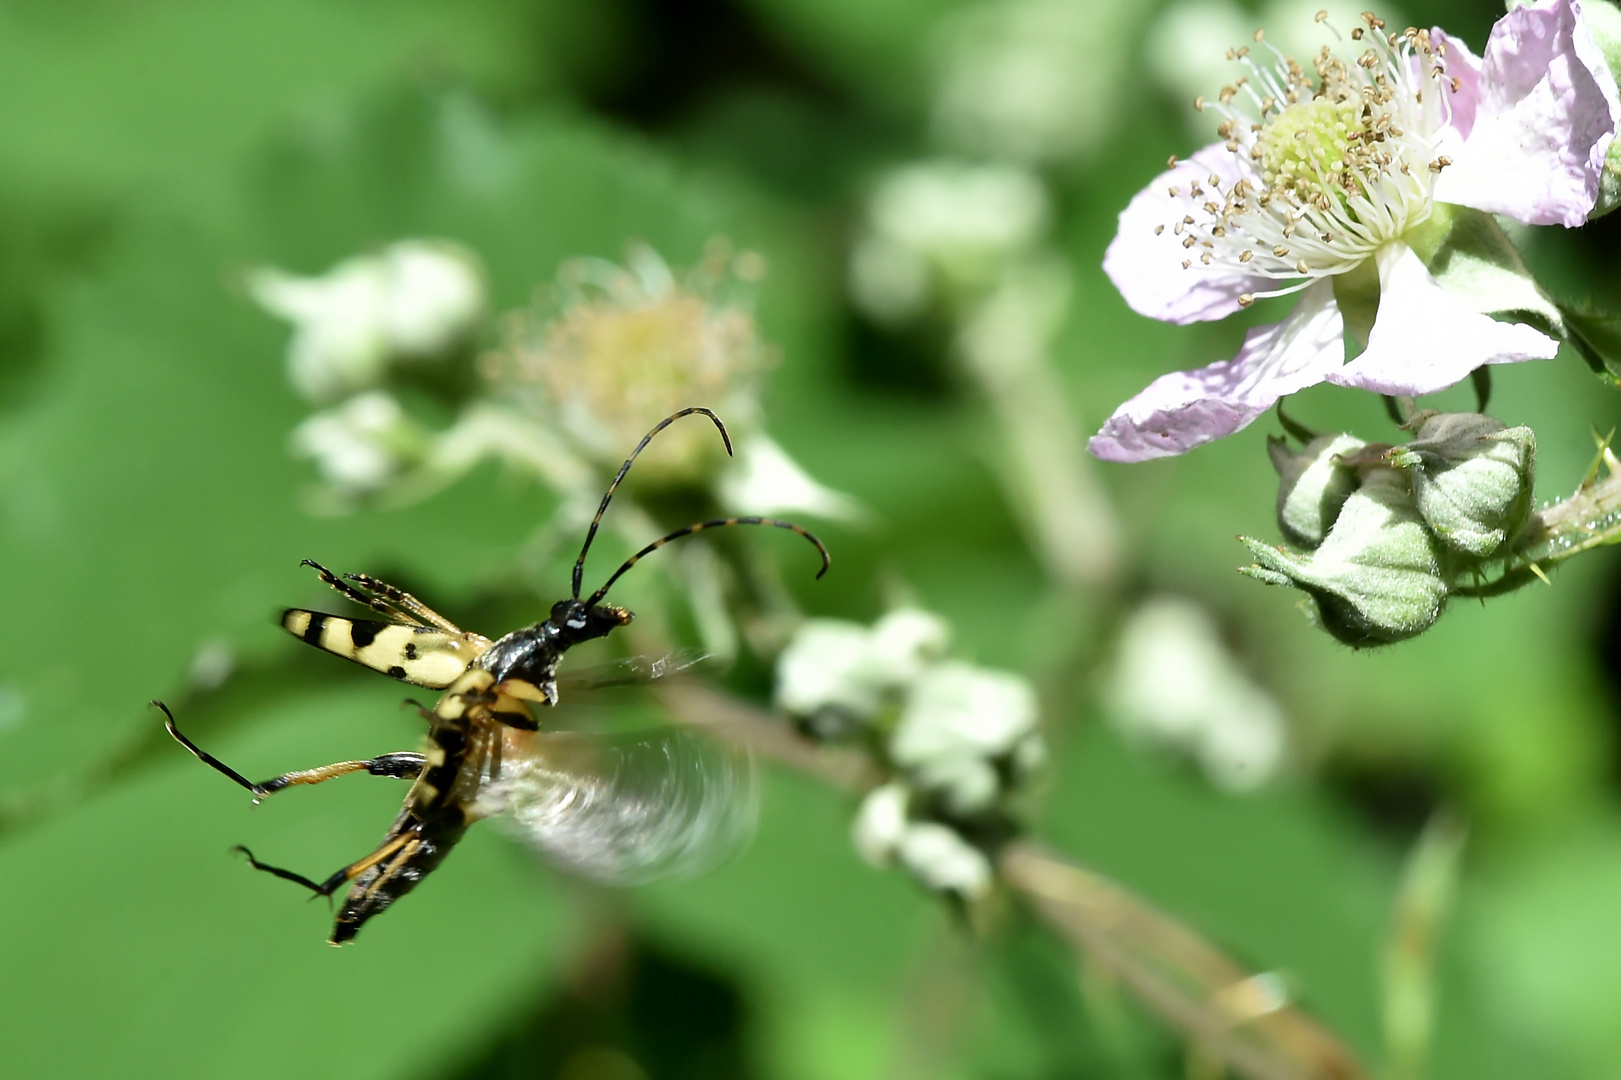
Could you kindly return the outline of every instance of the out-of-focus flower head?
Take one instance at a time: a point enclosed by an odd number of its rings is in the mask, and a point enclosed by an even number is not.
[[[1014,809],[1047,759],[1035,690],[1016,674],[943,659],[950,629],[938,616],[906,608],[888,614],[871,627],[836,620],[807,621],[778,659],[776,702],[814,736],[826,739],[862,738],[891,776],[889,782],[869,793],[853,823],[853,841],[865,859],[880,867],[897,861],[928,888],[976,901],[990,891],[993,848],[1013,830]]]
[[[1224,643],[1210,616],[1196,603],[1180,598],[1156,597],[1142,604],[1124,624],[1105,692],[1106,709],[1111,720],[1126,736],[1164,745],[1192,755],[1212,782],[1230,791],[1248,791],[1263,785],[1276,774],[1287,756],[1287,727],[1283,712],[1271,695],[1244,672]]]
[[[1118,102],[1127,81],[1123,74],[1132,58],[1122,43],[1146,9],[1145,5],[1090,2],[1086,0],[990,0],[959,13],[945,24],[937,44],[939,76],[933,115],[934,134],[946,145],[972,154],[1033,163],[1085,155],[1106,139],[1121,113]]]
[[[927,665],[941,659],[950,640],[950,627],[938,616],[917,609],[903,608],[890,612],[870,627],[843,620],[819,619],[806,621],[777,659],[777,705],[794,716],[828,731],[870,722],[884,710],[897,708],[905,688]]]
[[[564,265],[553,284],[541,292],[537,306],[510,319],[502,348],[484,357],[481,367],[499,391],[515,396],[540,423],[562,429],[586,456],[605,466],[616,465],[656,421],[682,408],[700,403],[720,413],[741,443],[759,417],[759,382],[773,355],[761,340],[751,309],[752,289],[764,275],[764,259],[750,252],[734,253],[725,241],[712,241],[701,262],[689,271],[676,272],[649,246],[632,245],[625,266],[598,259],[576,259]],[[725,456],[718,439],[706,424],[676,425],[660,436],[659,452],[640,460],[630,482],[641,485],[692,482],[712,475]]]
[[[406,414],[394,397],[383,390],[361,393],[333,408],[313,414],[298,425],[290,434],[290,445],[295,456],[312,459],[325,484],[341,500],[355,500],[383,491],[405,471],[421,462],[429,452],[433,437]]]
[[[1595,208],[1604,162],[1621,120],[1621,97],[1575,0],[1542,0],[1509,13],[1494,27],[1482,59],[1439,29],[1390,32],[1381,20],[1367,15],[1339,47],[1313,56],[1314,75],[1263,40],[1231,52],[1245,74],[1202,107],[1217,113],[1219,141],[1172,165],[1131,201],[1105,258],[1104,268],[1134,311],[1177,324],[1225,317],[1261,297],[1300,292],[1300,301],[1286,321],[1250,330],[1238,356],[1200,370],[1163,376],[1116,411],[1089,447],[1107,460],[1136,461],[1178,453],[1245,427],[1282,396],[1324,381],[1395,395],[1423,395],[1451,386],[1481,365],[1552,357],[1559,343],[1528,325],[1491,319],[1491,298],[1444,289],[1420,254],[1434,255],[1466,207],[1532,224],[1580,225]],[[1346,317],[1367,348],[1345,364]]]
[[[975,301],[1001,280],[1009,265],[1027,257],[1045,236],[1051,217],[1049,198],[1039,178],[1022,167],[943,160],[916,163],[890,172],[877,186],[868,202],[865,229],[852,251],[850,285],[855,303],[876,319],[894,324],[914,319],[937,306],[950,308]]]
[[[992,811],[1006,792],[1022,787],[1046,762],[1046,746],[1039,729],[1039,711],[1033,686],[1019,676],[959,662],[946,662],[923,669],[908,688],[901,717],[889,740],[889,754],[921,790],[938,793],[952,814],[968,816]]]
[[[896,861],[929,889],[955,894],[967,900],[980,900],[990,892],[994,874],[989,857],[950,826],[914,816],[911,809],[916,796],[905,783],[895,782],[877,787],[865,797],[852,825],[852,840],[859,853],[873,866],[883,868]]]
[[[289,379],[312,402],[323,403],[378,385],[392,365],[440,359],[473,339],[488,309],[484,276],[475,257],[459,245],[445,240],[403,240],[378,253],[347,259],[319,277],[299,277],[271,267],[249,271],[246,284],[252,297],[268,311],[293,323],[294,331],[287,355]]]

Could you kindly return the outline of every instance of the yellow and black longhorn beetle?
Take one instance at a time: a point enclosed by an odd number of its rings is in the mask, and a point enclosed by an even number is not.
[[[616,489],[651,438],[680,417],[698,413],[714,422],[730,455],[732,443],[723,422],[709,409],[692,406],[663,419],[644,436],[610,482],[573,568],[571,596],[554,604],[547,619],[493,640],[460,629],[399,588],[363,574],[337,575],[307,559],[324,582],[350,599],[388,617],[382,620],[360,620],[295,608],[284,612],[281,626],[302,641],[410,684],[445,691],[432,710],[420,709],[429,726],[424,753],[401,752],[288,773],[256,785],[196,745],[179,730],[170,711],[159,701],[170,734],[198,758],[252,793],[255,803],[283,789],[356,772],[414,780],[401,811],[376,850],[320,882],[262,862],[242,848],[252,866],[328,897],[350,884],[329,941],[337,945],[353,939],[363,924],[410,890],[442,861],[472,822],[513,808],[544,803],[545,812],[528,814],[520,827],[538,832],[564,830],[566,843],[548,845],[546,836],[533,837],[543,849],[601,841],[628,847],[626,857],[651,866],[662,852],[695,847],[699,830],[714,828],[715,808],[677,783],[663,783],[617,809],[613,778],[592,780],[570,770],[568,743],[547,739],[568,734],[542,732],[529,706],[558,703],[557,668],[569,647],[606,635],[634,619],[630,610],[602,602],[611,586],[640,559],[669,542],[706,529],[743,525],[772,526],[791,530],[816,546],[822,558],[819,579],[831,564],[823,543],[796,523],[761,517],[734,517],[699,522],[669,533],[633,554],[594,592],[580,600],[585,558]],[[605,825],[570,832],[569,814],[595,814]],[[691,768],[663,745],[652,755],[667,765]],[[717,786],[715,798],[727,798],[726,788]]]

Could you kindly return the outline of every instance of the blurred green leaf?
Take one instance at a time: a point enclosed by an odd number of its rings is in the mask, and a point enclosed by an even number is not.
[[[814,780],[769,770],[759,837],[750,852],[719,871],[688,883],[651,887],[630,896],[640,927],[654,939],[701,956],[706,964],[729,969],[764,1007],[758,1046],[763,1074],[793,1080],[835,1076],[852,1080],[887,1075],[898,1051],[896,1041],[915,962],[943,930],[944,909],[899,873],[878,871],[860,861],[849,841],[850,801]]]
[[[695,258],[706,238],[730,224],[745,240],[769,235],[645,149],[578,122],[534,123],[510,133],[460,99],[411,95],[356,113],[350,137],[338,143],[302,140],[271,156],[232,215],[169,208],[125,220],[95,268],[51,295],[44,380],[33,403],[0,426],[0,561],[26,569],[8,585],[8,607],[31,614],[0,631],[8,663],[0,682],[21,704],[21,714],[0,733],[0,791],[15,797],[125,747],[148,697],[174,693],[198,649],[218,641],[249,657],[291,647],[269,623],[282,605],[340,603],[296,564],[312,556],[337,568],[397,573],[440,605],[483,582],[500,581],[523,537],[544,519],[550,500],[487,469],[421,506],[336,519],[313,519],[299,508],[298,491],[314,476],[284,450],[288,431],[305,413],[280,372],[287,331],[232,290],[233,275],[245,262],[274,261],[309,271],[382,240],[411,235],[449,235],[485,255],[498,299],[518,303],[567,256],[616,255],[628,237],[649,238],[675,260]],[[367,198],[387,178],[389,198]]]
[[[1560,310],[1570,334],[1568,339],[1592,369],[1613,386],[1621,383],[1621,316],[1611,315],[1570,305],[1562,305]]]
[[[529,47],[525,6],[500,0],[478,0],[451,6],[408,0],[352,0],[339,4],[300,0],[249,0],[228,5],[185,0],[159,4],[76,3],[13,5],[0,15],[0,96],[18,106],[0,112],[0,145],[7,175],[58,194],[106,197],[137,184],[218,196],[223,166],[244,161],[270,132],[299,114],[318,119],[358,92],[396,83],[414,73],[435,73],[499,84],[526,76],[525,67],[544,62],[544,53]]]
[[[319,876],[365,853],[379,841],[407,788],[403,783],[362,776],[286,793],[255,809],[240,790],[175,745],[141,775],[0,848],[0,879],[13,883],[0,898],[0,951],[14,975],[0,990],[0,1031],[9,1070],[19,1076],[214,1077],[272,1060],[294,1060],[300,1077],[423,1077],[464,1056],[558,979],[571,920],[559,886],[490,829],[474,829],[441,869],[340,951],[325,944],[330,912],[298,887],[252,871],[229,847],[244,842],[264,858]],[[226,761],[256,776],[414,745],[420,722],[392,707],[396,687],[296,699],[253,716],[251,730],[206,743]],[[85,1018],[95,1036],[72,1035],[69,1017]]]

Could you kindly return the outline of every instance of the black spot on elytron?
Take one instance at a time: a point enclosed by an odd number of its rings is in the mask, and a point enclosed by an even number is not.
[[[416,660],[418,657],[417,649],[414,643],[406,643],[404,650],[404,657],[408,660]]]
[[[358,649],[362,649],[372,644],[381,630],[390,624],[377,621],[364,620],[351,622],[350,634],[353,645]]]
[[[327,620],[327,616],[316,613],[308,613],[309,621],[302,635],[302,640],[313,645],[319,645],[321,634]]]
[[[407,674],[404,668],[398,665],[394,665],[389,668],[386,673],[389,676],[398,680],[404,680]]]

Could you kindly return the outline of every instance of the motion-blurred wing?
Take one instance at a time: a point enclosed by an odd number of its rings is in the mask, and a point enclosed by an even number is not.
[[[653,681],[682,674],[709,657],[700,650],[678,650],[658,656],[636,656],[604,664],[573,668],[565,667],[556,678],[560,701],[568,701],[571,694],[602,689],[644,685]]]
[[[633,885],[671,876],[689,876],[711,868],[742,848],[752,835],[758,803],[757,782],[752,760],[692,730],[667,729],[619,736],[559,732],[515,733],[509,739],[501,776],[485,794],[505,811],[504,819],[521,838],[563,868],[606,884]]]

